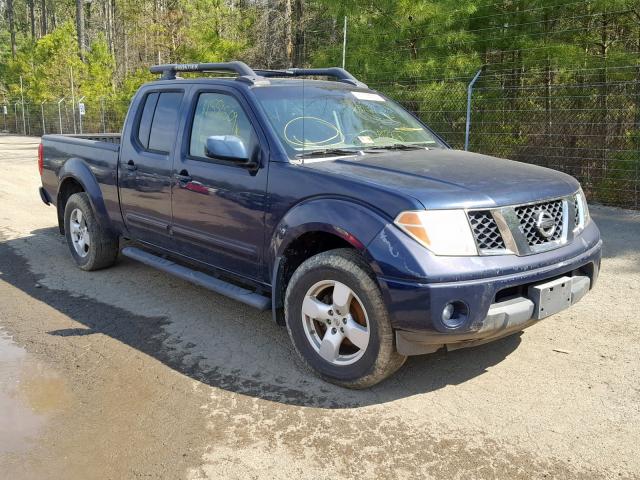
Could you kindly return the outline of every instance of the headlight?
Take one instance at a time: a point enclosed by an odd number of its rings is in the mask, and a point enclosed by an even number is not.
[[[589,211],[585,195],[581,187],[578,192],[575,196],[576,197],[577,215],[577,219],[578,221],[573,231],[578,232],[585,228],[585,226],[589,223],[590,219]]]
[[[399,214],[394,222],[397,226],[418,242],[437,255],[460,256],[473,256],[478,255],[476,246],[466,214],[463,210],[422,210],[420,211],[406,211]]]

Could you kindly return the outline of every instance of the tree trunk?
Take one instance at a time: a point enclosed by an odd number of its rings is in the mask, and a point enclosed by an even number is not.
[[[114,28],[114,20],[113,22],[114,12],[115,0],[107,0],[106,4],[107,12],[107,38],[109,47],[109,51],[112,57],[115,61],[115,53],[114,40],[115,35]]]
[[[78,49],[79,55],[81,60],[84,61],[84,49],[85,44],[84,41],[84,21],[83,0],[76,0],[76,19],[77,37]]]
[[[47,11],[46,0],[41,0],[41,35],[43,36],[47,35]]]
[[[285,36],[286,56],[287,66],[289,67],[293,66],[293,48],[292,25],[293,20],[292,9],[292,0],[285,0]]]
[[[160,33],[156,30],[154,34],[153,40],[155,52],[156,62],[161,65],[162,62]],[[160,0],[154,0],[154,15],[153,22],[157,25],[159,21],[161,10]]]
[[[303,68],[305,59],[304,58],[304,9],[303,0],[295,0],[294,3],[295,31],[294,54],[294,66]]]
[[[30,23],[31,36],[32,40],[35,40],[36,35],[35,28],[35,13],[34,0],[28,0],[29,19]]]
[[[123,57],[124,55],[123,62],[125,78],[129,73],[128,66],[129,49],[128,42],[128,31],[127,33],[126,25],[123,24]]]
[[[16,55],[16,37],[14,19],[14,15],[13,0],[7,0],[7,14],[9,26],[10,34],[10,38],[12,58],[15,59]]]

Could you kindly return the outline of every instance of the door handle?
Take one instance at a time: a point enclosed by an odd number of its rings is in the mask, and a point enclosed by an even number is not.
[[[187,170],[183,170],[178,174],[176,174],[176,178],[179,182],[186,183],[192,181],[192,177],[189,174]]]
[[[129,160],[127,163],[127,167],[126,168],[131,171],[133,171],[137,170],[137,166],[136,166],[134,161],[133,160]]]

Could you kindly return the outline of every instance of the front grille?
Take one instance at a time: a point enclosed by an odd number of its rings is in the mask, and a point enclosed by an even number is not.
[[[551,201],[515,207],[515,211],[520,223],[520,229],[525,236],[530,246],[534,246],[557,240],[562,237],[563,229],[563,200],[554,200]],[[543,234],[538,226],[538,220],[541,212],[547,212],[552,218],[555,227],[550,235],[546,236]]]
[[[468,213],[469,220],[478,249],[482,251],[505,249],[505,244],[497,225],[490,211],[473,211]]]

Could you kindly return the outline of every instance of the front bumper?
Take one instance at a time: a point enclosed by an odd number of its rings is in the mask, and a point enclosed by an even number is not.
[[[553,251],[527,257],[510,257],[516,268],[492,268],[496,262],[508,261],[508,256],[459,259],[450,259],[450,278],[415,280],[392,278],[379,273],[378,277],[396,333],[397,349],[402,354],[413,355],[433,352],[445,346],[449,349],[454,349],[481,344],[521,330],[534,323],[540,318],[536,303],[529,290],[531,286],[562,277],[569,277],[571,281],[571,304],[580,300],[595,283],[599,272],[602,244],[597,227],[592,223],[573,244]],[[442,320],[442,310],[449,302],[460,302],[468,307],[468,314],[464,322],[455,328],[448,328]],[[446,264],[437,259],[440,263],[431,267],[440,267],[439,276],[443,274]],[[397,258],[403,253],[396,248]],[[422,265],[432,259],[423,259]]]
[[[475,331],[455,334],[396,330],[396,345],[398,352],[404,355],[414,355],[431,353],[445,346],[450,350],[480,345],[517,332],[546,317],[540,310],[540,303],[535,297],[529,294],[528,296],[514,296],[490,305],[487,315],[482,322],[480,328]],[[570,277],[564,276],[560,279],[566,280],[569,285],[570,296],[567,300],[567,307],[576,303],[590,290],[593,279],[586,275],[575,275]]]

